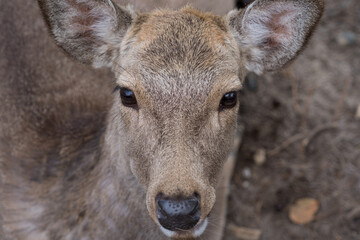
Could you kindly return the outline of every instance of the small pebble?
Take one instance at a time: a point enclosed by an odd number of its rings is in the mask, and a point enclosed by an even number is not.
[[[262,148],[258,149],[257,149],[254,156],[254,161],[256,164],[256,165],[260,166],[264,164],[266,160],[266,150]]]
[[[251,169],[247,167],[242,170],[242,174],[243,178],[248,179],[250,179],[252,175],[251,170]]]
[[[336,39],[338,44],[342,46],[349,46],[357,43],[358,39],[358,38],[354,33],[350,31],[346,31],[339,34]]]

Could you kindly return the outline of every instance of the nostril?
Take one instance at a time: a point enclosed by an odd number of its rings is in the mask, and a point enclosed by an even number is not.
[[[193,213],[199,206],[199,201],[196,199],[182,199],[184,200],[176,199],[177,200],[171,199],[159,199],[158,201],[158,205],[159,207],[165,214],[170,216],[175,215],[188,215]]]
[[[190,198],[178,197],[172,198],[163,196],[165,195],[160,194],[156,197],[157,209],[157,217],[161,225],[165,228],[171,230],[187,230],[193,228],[197,224],[200,219],[201,212],[200,211],[200,198],[197,194]]]

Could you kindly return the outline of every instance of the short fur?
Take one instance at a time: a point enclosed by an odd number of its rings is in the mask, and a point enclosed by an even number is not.
[[[56,43],[75,59],[96,67],[109,66],[114,73],[117,85],[129,88],[135,92],[139,110],[122,106],[118,91],[111,94],[112,84],[105,72],[85,72],[85,66],[63,60],[60,53],[55,51],[48,38],[36,38],[36,33],[21,32],[22,23],[9,22],[7,15],[2,16],[0,41],[5,58],[1,58],[0,107],[0,239],[56,240],[99,239],[167,239],[158,226],[155,211],[155,196],[160,192],[168,196],[190,196],[195,192],[201,196],[201,225],[211,212],[209,220],[217,227],[209,226],[203,236],[207,239],[221,239],[226,206],[226,188],[234,159],[224,163],[231,149],[236,130],[238,103],[235,108],[219,111],[219,103],[224,94],[241,89],[241,81],[249,70],[261,72],[280,68],[299,53],[321,15],[323,2],[313,0],[258,0],[243,10],[230,12],[226,18],[200,12],[189,7],[177,11],[159,10],[146,14],[140,14],[116,5],[110,0],[38,0],[45,19]],[[20,15],[24,21],[33,21],[39,34],[44,33],[44,26],[36,19]],[[193,231],[170,233],[173,237],[186,238],[196,235],[199,229]],[[17,17],[18,11],[10,3],[4,2],[4,12]],[[34,56],[27,54],[33,46],[45,50]],[[70,72],[52,75],[56,68],[63,68]],[[25,3],[16,7],[34,11]],[[220,234],[211,234],[215,228]],[[43,75],[43,69],[47,69],[47,75]],[[225,171],[221,175],[225,163]]]

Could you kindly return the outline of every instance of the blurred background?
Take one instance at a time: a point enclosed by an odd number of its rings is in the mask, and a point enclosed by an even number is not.
[[[245,127],[244,136],[232,182],[225,239],[292,239],[320,239],[351,240],[360,239],[360,2],[356,0],[325,0],[326,7],[323,17],[306,50],[284,71],[260,77],[248,75],[245,91],[241,98],[240,116]],[[238,0],[237,7],[243,7],[247,2]]]
[[[307,48],[295,62],[283,71],[263,76],[248,74],[241,97],[240,117],[244,130],[243,141],[239,151],[237,165],[231,182],[225,239],[229,240],[242,239],[246,240],[317,239],[352,240],[360,239],[360,4],[359,0],[325,0],[326,6],[324,15]],[[89,91],[97,91],[100,96],[107,96],[113,87],[111,83],[112,75],[108,70],[95,70],[67,58],[55,45],[53,41],[48,35],[35,0],[31,1],[16,0],[8,1],[1,0],[0,21],[1,19],[0,52],[7,57],[0,59],[0,67],[8,70],[0,72],[0,78],[25,79],[35,76],[45,89],[52,89],[47,80],[54,77],[60,80],[56,83],[58,89],[70,82],[75,86],[67,91],[73,91],[86,100]],[[137,11],[148,11],[159,7],[178,8],[188,3],[197,8],[223,15],[235,7],[242,8],[253,1],[249,0],[114,0],[120,4],[132,4]],[[54,92],[54,99],[60,103],[64,94]],[[84,85],[79,79],[85,79],[94,83]],[[19,97],[26,97],[26,91],[22,96],[20,89]]]

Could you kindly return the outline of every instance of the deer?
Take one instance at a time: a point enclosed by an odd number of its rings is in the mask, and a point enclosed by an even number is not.
[[[243,9],[233,10],[224,16],[200,11],[188,6],[176,10],[158,9],[145,13],[137,12],[131,8],[118,5],[111,0],[37,0],[51,37],[60,48],[52,57],[53,65],[45,58],[51,54],[44,38],[26,37],[33,32],[21,32],[25,40],[21,42],[13,30],[22,27],[12,22],[4,22],[4,37],[12,38],[2,50],[6,57],[1,60],[0,109],[0,238],[7,240],[49,240],[190,239],[222,239],[225,224],[227,200],[231,175],[235,160],[238,116],[239,94],[247,72],[263,73],[280,70],[295,59],[304,48],[320,19],[324,6],[323,0],[256,0]],[[27,56],[27,41],[38,46],[39,63],[31,63],[31,56]],[[61,61],[62,51],[78,62]],[[80,74],[87,64],[95,68],[90,74]],[[113,81],[109,82],[105,68],[111,69]],[[41,22],[32,21],[40,32],[44,28]],[[45,68],[48,72],[40,78],[38,72]],[[52,74],[63,67],[66,73]],[[16,15],[16,8],[8,8]]]

